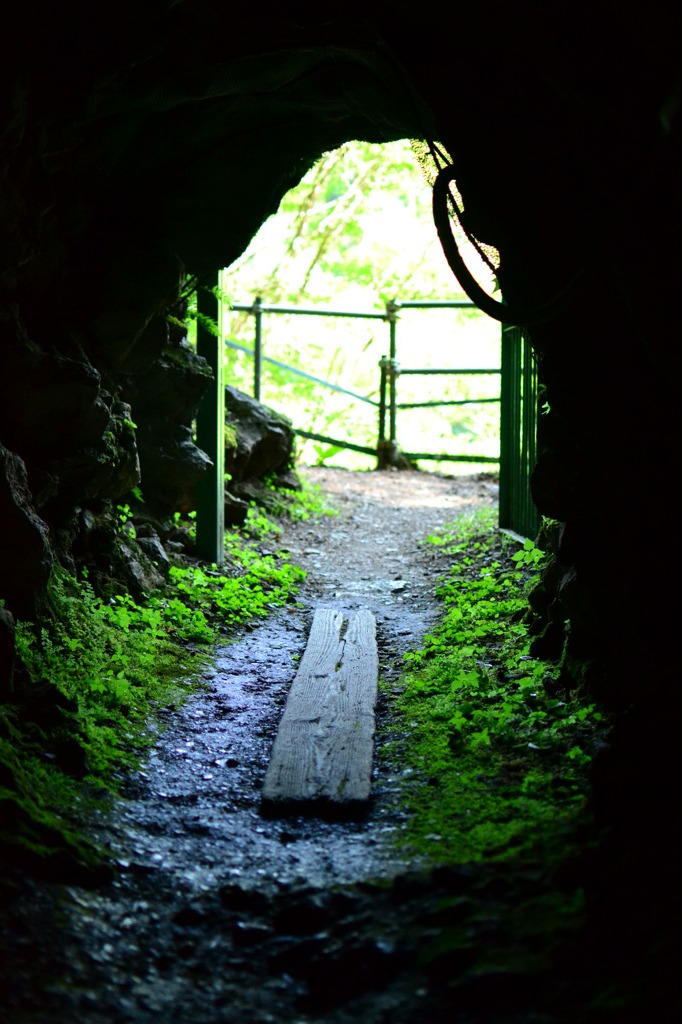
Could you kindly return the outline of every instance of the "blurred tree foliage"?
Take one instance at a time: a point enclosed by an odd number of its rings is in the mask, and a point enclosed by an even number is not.
[[[431,189],[409,140],[382,144],[351,142],[323,156],[282,200],[278,212],[268,219],[243,255],[222,273],[221,293],[228,302],[249,306],[258,294],[265,304],[382,313],[388,300],[449,300],[465,298],[445,261],[431,218]],[[263,318],[264,354],[376,400],[378,394],[380,357],[388,355],[389,329],[384,321],[276,315]],[[348,437],[350,424],[354,443],[373,446],[377,436],[377,411],[371,404],[354,401],[266,363],[263,374],[263,400],[290,414],[298,428],[335,437]],[[443,365],[443,351],[453,351],[453,337],[462,340],[472,351],[464,351],[452,365],[498,365],[500,329],[475,312],[464,311],[405,313],[398,329],[398,361],[411,366]],[[414,412],[401,414],[400,441],[411,450],[447,451],[455,443],[471,454],[479,437],[486,437],[485,455],[495,453],[497,426],[497,406],[463,406],[455,413]],[[255,328],[251,314],[225,311],[224,322],[227,339],[252,349]],[[246,355],[227,348],[227,378],[240,389],[252,391],[253,361]],[[313,442],[306,444],[304,456],[309,461],[333,460],[345,465],[371,465],[373,460]],[[401,381],[402,401],[433,399],[433,384],[414,377]],[[472,398],[472,378],[462,378],[457,386],[448,378],[453,397]],[[481,394],[491,394],[489,382],[483,384]]]

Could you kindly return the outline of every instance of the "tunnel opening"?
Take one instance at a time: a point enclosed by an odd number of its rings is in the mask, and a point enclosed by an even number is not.
[[[278,405],[307,433],[337,436],[370,450],[386,432],[386,424],[377,421],[383,361],[393,357],[400,374],[400,407],[399,446],[405,451],[430,453],[430,465],[448,473],[498,468],[484,463],[499,454],[499,392],[500,330],[496,323],[480,314],[451,276],[433,229],[430,187],[416,157],[415,144],[406,140],[378,145],[353,141],[324,156],[287,195],[236,262],[221,272],[219,287],[224,300],[225,372],[232,385],[260,396],[268,403]],[[303,434],[299,441],[300,459],[367,469],[376,465],[377,455],[309,439]],[[254,380],[254,344],[266,361]],[[296,378],[296,371],[305,370],[318,380]],[[253,311],[256,300],[266,307],[266,316]],[[269,307],[293,312],[267,316]],[[465,371],[481,366],[486,370],[477,376]],[[483,458],[472,470],[477,450]]]

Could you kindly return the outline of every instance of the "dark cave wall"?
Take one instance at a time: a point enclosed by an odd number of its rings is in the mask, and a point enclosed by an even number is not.
[[[203,0],[176,3],[99,4],[95,20],[88,6],[24,3],[9,10],[0,63],[3,261],[0,270],[0,516],[0,594],[13,614],[29,615],[56,559],[66,563],[90,550],[93,531],[106,532],[108,508],[137,484],[161,512],[189,503],[203,463],[188,430],[205,382],[205,366],[189,354],[167,313],[175,313],[185,273],[202,275],[234,260],[283,194],[321,152],[354,137],[380,141],[432,132],[452,151],[472,230],[502,251],[501,284],[509,303],[531,308],[572,282],[562,306],[529,326],[550,405],[540,427],[541,458],[532,486],[540,512],[563,522],[553,584],[538,612],[555,624],[552,654],[565,648],[567,685],[585,685],[623,716],[611,753],[599,769],[597,797],[628,843],[636,821],[659,847],[663,838],[654,816],[670,797],[676,770],[676,693],[668,666],[677,613],[665,590],[678,555],[674,504],[667,481],[677,461],[677,372],[681,137],[677,17],[671,5],[647,7],[646,21],[597,3],[585,22],[567,6],[488,5],[484,11],[464,4],[437,18],[408,4],[371,4],[337,13],[309,4],[292,4],[265,19]],[[11,619],[5,611],[2,649],[11,652]],[[171,464],[178,475],[170,494],[161,487]]]
[[[453,153],[468,218],[477,234],[499,246],[503,259],[499,281],[510,304],[529,308],[576,280],[558,309],[530,323],[528,332],[537,356],[548,409],[539,422],[539,461],[532,480],[532,493],[541,513],[562,523],[546,592],[538,596],[538,649],[563,660],[566,687],[580,687],[616,714],[611,744],[593,763],[593,807],[604,832],[587,883],[592,920],[600,919],[602,944],[637,971],[644,962],[665,962],[663,933],[672,944],[669,911],[681,899],[671,818],[678,803],[680,694],[671,673],[672,639],[678,631],[676,608],[666,597],[666,578],[680,571],[675,502],[666,498],[667,481],[679,462],[677,412],[678,365],[677,286],[667,286],[679,273],[681,143],[680,88],[677,11],[650,8],[647,21],[614,19],[597,4],[589,24],[554,11],[550,24],[527,24],[519,37],[510,25],[509,47],[484,87],[477,78],[478,106],[451,120],[442,137]],[[460,96],[443,75],[441,95]]]
[[[55,558],[71,567],[74,559],[98,553],[106,563],[117,521],[108,509],[139,485],[149,507],[160,514],[192,508],[193,489],[208,463],[192,442],[190,426],[208,378],[206,366],[188,351],[174,321],[184,312],[180,294],[187,273],[201,277],[237,257],[282,196],[322,152],[358,135],[379,141],[418,132],[429,108],[407,93],[402,72],[383,54],[346,49],[325,29],[300,30],[305,47],[282,49],[282,24],[273,20],[270,36],[259,31],[259,47],[275,54],[253,52],[251,22],[245,22],[243,39],[218,5],[110,5],[110,23],[93,25],[86,5],[41,8],[42,18],[33,25],[30,4],[10,12],[16,22],[5,64],[7,112],[2,122],[5,251],[0,328],[4,367],[0,389],[0,437],[23,475],[21,488],[6,482],[2,510],[7,526],[0,536],[3,575],[0,591],[13,613],[30,617]]]
[[[528,333],[536,353],[548,408],[539,425],[540,460],[532,481],[533,496],[542,514],[562,522],[559,557],[564,569],[550,614],[557,622],[571,622],[564,632],[574,684],[584,678],[600,697],[621,709],[642,696],[642,681],[663,701],[668,685],[652,666],[673,622],[660,598],[660,567],[673,562],[674,508],[654,497],[677,460],[676,393],[677,387],[677,289],[664,283],[676,277],[679,259],[681,139],[678,13],[655,5],[645,18],[614,17],[612,6],[596,4],[585,22],[566,4],[539,15],[531,6],[496,7],[499,17],[465,18],[460,31],[433,36],[427,24],[412,24],[409,44],[396,39],[395,48],[433,108],[439,137],[453,155],[467,223],[479,237],[498,246],[502,256],[499,281],[509,306],[528,311]],[[550,296],[558,301],[542,310]]]

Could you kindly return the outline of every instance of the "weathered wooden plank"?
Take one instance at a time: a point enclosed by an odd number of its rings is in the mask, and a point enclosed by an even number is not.
[[[262,809],[269,814],[296,805],[297,809],[326,814],[345,814],[365,806],[370,793],[378,675],[375,616],[363,609],[350,618],[346,632],[342,637],[343,613],[330,609],[318,609],[315,614],[308,643],[292,686],[274,745],[262,792]]]

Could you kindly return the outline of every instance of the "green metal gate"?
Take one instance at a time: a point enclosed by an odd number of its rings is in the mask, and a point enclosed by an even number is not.
[[[258,300],[253,306],[238,307],[256,314],[255,374],[254,395],[260,397],[261,319],[263,312],[297,312],[312,315],[361,316],[388,321],[391,329],[391,358],[382,360],[381,394],[380,409],[379,438],[376,451],[345,442],[346,447],[382,456],[382,446],[395,447],[395,413],[400,404],[396,402],[395,379],[397,373],[499,373],[501,378],[500,396],[499,525],[527,537],[535,538],[541,519],[530,497],[530,475],[535,465],[538,394],[537,374],[531,346],[519,327],[502,326],[500,369],[496,370],[457,371],[449,369],[426,370],[422,369],[398,370],[395,355],[395,314],[400,305],[391,302],[387,314],[352,314],[328,311],[267,308]],[[205,328],[205,322],[220,320],[214,288],[205,288],[198,294],[200,317],[198,327],[198,351],[207,358],[215,379],[203,402],[197,418],[197,442],[215,465],[202,481],[197,494],[197,546],[203,558],[218,562],[222,561],[224,418],[223,391],[223,341]],[[449,458],[455,461],[473,461],[473,457],[419,453],[411,458]],[[387,392],[390,381],[390,437],[386,437]],[[413,302],[404,306],[473,305],[469,303],[427,303]],[[492,462],[498,459],[478,456],[475,461]],[[302,436],[319,437],[300,430]],[[454,404],[442,401],[427,404]],[[497,401],[492,398],[477,401]]]
[[[534,539],[540,524],[540,516],[532,501],[530,493],[530,475],[535,465],[537,456],[536,440],[538,407],[538,388],[537,369],[530,344],[519,327],[502,326],[501,360],[500,453],[499,508],[499,526]]]

